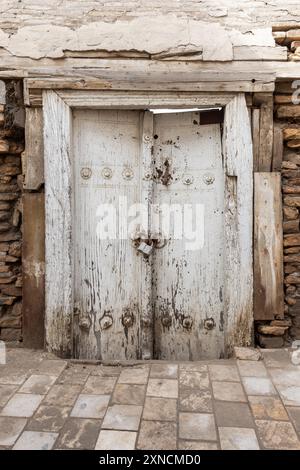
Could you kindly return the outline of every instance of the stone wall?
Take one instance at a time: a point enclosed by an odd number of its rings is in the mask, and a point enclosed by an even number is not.
[[[259,322],[256,326],[258,344],[264,347],[281,347],[289,344],[296,339],[300,339],[300,216],[300,83],[290,82],[277,82],[274,97],[274,126],[281,130],[282,140],[282,166],[281,173],[282,177],[283,209],[284,259],[285,316],[282,320],[276,320],[269,322]],[[288,46],[288,60],[293,61],[300,61],[300,27],[289,30],[275,32],[274,34],[277,44]],[[298,104],[293,101],[298,98]]]
[[[24,148],[24,137],[23,129],[19,126],[22,113],[22,106],[20,92],[20,83],[12,81],[6,84],[0,81],[0,339],[8,341],[20,341],[22,335],[21,331],[22,287],[21,259],[22,241],[22,223],[21,190],[22,186],[21,165],[21,154]]]

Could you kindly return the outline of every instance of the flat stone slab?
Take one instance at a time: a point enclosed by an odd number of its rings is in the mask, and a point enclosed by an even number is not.
[[[238,360],[237,362],[239,371],[241,376],[244,377],[266,377],[267,375],[267,371],[265,366],[263,362],[261,361]]]
[[[213,441],[217,439],[214,417],[214,414],[194,413],[179,413],[179,437],[182,439],[192,439]]]
[[[150,377],[155,378],[166,378],[177,379],[178,375],[178,365],[176,364],[167,364],[160,363],[158,364],[152,364],[151,367],[150,373]]]
[[[99,435],[96,445],[95,450],[135,450],[135,445],[137,434],[136,432],[107,430],[102,430]]]
[[[141,425],[138,439],[137,444],[137,449],[154,450],[169,450],[176,449],[177,443],[177,424],[174,422],[150,421],[142,421]]]
[[[209,365],[209,370],[210,376],[212,381],[228,381],[239,382],[240,380],[237,367],[234,365]]]
[[[278,398],[266,396],[249,396],[250,405],[254,418],[259,419],[288,420],[288,415],[280,399]]]
[[[116,404],[124,404],[124,405],[128,404],[143,405],[144,403],[146,391],[146,385],[142,385],[128,384],[118,383],[115,388],[113,394],[112,398],[112,402]]]
[[[106,429],[127,430],[134,431],[138,430],[143,407],[134,405],[114,405],[109,407],[105,416],[102,427]]]
[[[84,450],[91,450],[95,448],[96,443],[100,430],[101,424],[101,420],[95,419],[84,419],[72,418],[67,420],[64,426],[60,432],[57,440],[55,444],[55,449]]]
[[[47,405],[43,406],[40,406],[28,424],[27,429],[37,431],[54,432],[58,432],[63,426],[71,411],[71,407],[61,407],[54,405]]]
[[[66,384],[66,385],[59,384],[55,384],[51,389],[44,399],[43,403],[48,405],[67,406],[73,406],[79,394],[82,389],[82,386],[77,384],[73,385]]]
[[[248,395],[276,395],[277,393],[270,379],[263,377],[243,377],[243,383],[245,390]]]
[[[177,400],[175,399],[164,398],[152,397],[146,397],[143,414],[143,420],[164,421],[176,421],[177,417]]]
[[[280,394],[282,400],[285,406],[300,406],[300,387],[298,386],[292,386],[288,387],[279,385],[276,387]]]
[[[135,384],[146,384],[148,379],[149,373],[150,371],[148,367],[133,367],[131,368],[123,369],[121,372],[118,382],[120,383]]]
[[[87,381],[83,389],[82,393],[87,394],[93,394],[104,395],[112,393],[113,390],[117,379],[116,377],[104,377],[90,376],[87,380]]]
[[[254,421],[248,404],[243,403],[216,401],[214,405],[215,414],[217,425],[221,427],[241,427],[245,428],[254,427]]]
[[[267,359],[259,361],[248,359],[186,362],[138,361],[101,365],[87,364],[56,359],[47,353],[38,353],[26,350],[8,350],[8,363],[0,368],[0,449],[68,449],[131,450],[135,449],[158,450],[181,450],[192,451],[227,449],[251,450],[260,448],[267,449],[300,450],[300,367],[291,363],[289,351],[268,350],[263,352]]]
[[[229,401],[246,402],[246,397],[244,393],[243,389],[240,383],[234,382],[212,382],[213,391],[214,399],[223,401]]]
[[[24,431],[19,438],[15,444],[12,450],[51,450],[53,447],[56,440],[58,436],[58,433],[42,432],[28,431]]]
[[[26,393],[41,394],[39,395],[45,394],[49,391],[52,385],[53,385],[57,378],[57,376],[47,375],[31,375],[22,386],[19,390],[20,393]]]
[[[153,396],[167,398],[177,398],[178,396],[178,382],[177,380],[167,379],[160,379],[150,378],[148,384],[146,395],[149,396]]]
[[[220,427],[219,429],[220,441],[222,450],[259,450],[259,444],[256,435],[255,430],[251,428],[229,427]]]
[[[15,393],[18,387],[15,385],[0,385],[0,408],[4,406],[12,395]]]
[[[256,424],[260,438],[265,449],[269,449],[278,450],[300,450],[300,442],[294,429],[291,423],[287,422],[264,420],[256,420]]]
[[[2,410],[0,415],[4,416],[21,417],[31,417],[34,413],[40,404],[43,398],[43,395],[33,394],[28,394],[16,393],[8,402]]]
[[[180,371],[180,373],[179,382],[180,386],[184,386],[192,388],[206,389],[209,388],[209,377],[208,372],[182,370],[184,371]]]
[[[71,413],[71,417],[84,418],[103,418],[105,414],[109,402],[110,396],[108,395],[91,395],[81,394],[78,398],[73,408]]]
[[[15,442],[24,428],[26,424],[27,420],[22,418],[4,417],[0,417],[0,446],[12,446]]]

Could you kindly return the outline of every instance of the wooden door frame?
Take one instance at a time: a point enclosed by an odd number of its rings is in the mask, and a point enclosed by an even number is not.
[[[167,107],[172,108],[193,108],[199,106],[221,106],[225,108],[222,140],[225,176],[224,213],[224,279],[225,283],[224,292],[219,294],[224,296],[224,319],[225,349],[227,356],[231,353],[234,346],[244,346],[252,344],[253,312],[253,254],[252,237],[253,215],[253,165],[251,127],[244,93],[213,94],[194,92],[125,92],[119,91],[43,90],[45,192],[45,277],[46,281],[45,296],[45,326],[46,348],[62,357],[72,357],[72,323],[74,306],[73,295],[72,214],[72,108],[105,109],[142,109]]]

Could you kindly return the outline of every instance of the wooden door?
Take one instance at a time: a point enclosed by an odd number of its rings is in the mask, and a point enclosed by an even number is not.
[[[221,146],[220,124],[199,125],[199,113],[156,114],[154,124],[154,153],[156,176],[154,187],[154,202],[159,205],[174,206],[174,213],[182,212],[182,228],[178,228],[180,217],[176,221],[178,234],[172,232],[172,226],[164,248],[155,250],[153,257],[153,300],[155,320],[154,347],[154,355],[157,359],[180,360],[192,360],[223,357],[224,351],[224,333],[225,321],[223,309],[223,221],[224,179]]]
[[[222,357],[224,348],[223,277],[223,199],[224,189],[220,129],[220,124],[199,125],[199,113],[186,113],[153,115],[149,112],[106,110],[93,111],[79,110],[73,113],[74,204],[73,219],[74,266],[74,318],[73,323],[74,353],[76,357],[108,360],[146,358],[188,360]],[[128,220],[132,228],[147,231],[148,243],[154,247],[149,257],[139,251],[127,232],[122,232],[120,217],[128,215],[128,207],[141,203],[146,210],[142,223],[136,219]],[[107,238],[99,237],[99,226],[105,226],[105,206],[115,208],[115,232],[108,229]],[[175,209],[177,216],[181,215],[182,233],[178,236],[178,219],[170,217],[169,233],[163,233],[166,227],[161,225],[161,210],[167,207]],[[122,207],[122,201],[126,200],[127,208]],[[144,227],[145,217],[148,228]],[[190,225],[191,231],[185,230]]]
[[[143,117],[143,112],[135,111],[101,110],[97,111],[79,110],[74,112],[73,136],[74,154],[74,211],[73,226],[74,248],[74,296],[75,300],[74,319],[74,356],[82,358],[105,359],[127,359],[140,358],[140,318],[142,302],[141,280],[146,278],[143,258],[137,255],[127,234],[123,232],[119,215],[123,216],[126,209],[122,204],[130,206],[140,202],[143,194],[142,181],[141,141]],[[111,208],[115,208],[114,220],[107,219],[107,238],[105,238],[105,219]]]

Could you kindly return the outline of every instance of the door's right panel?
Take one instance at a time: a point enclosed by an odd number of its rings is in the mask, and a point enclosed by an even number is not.
[[[154,231],[163,231],[166,241],[166,245],[153,251],[153,300],[155,320],[154,345],[154,355],[155,359],[180,360],[191,360],[224,357],[224,329],[226,321],[223,310],[223,218],[224,176],[221,147],[221,133],[219,124],[199,125],[199,113],[158,114],[154,118],[154,208],[152,218]]]

